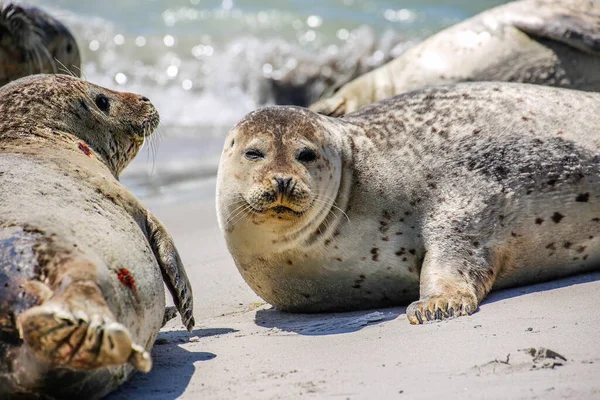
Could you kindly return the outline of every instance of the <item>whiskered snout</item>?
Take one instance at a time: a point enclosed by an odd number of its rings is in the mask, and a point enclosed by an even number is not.
[[[300,215],[307,211],[310,206],[311,200],[310,188],[300,180],[291,176],[279,175],[276,175],[264,180],[261,185],[256,185],[246,198],[247,201],[254,211],[260,213],[273,212],[278,215],[283,214]]]

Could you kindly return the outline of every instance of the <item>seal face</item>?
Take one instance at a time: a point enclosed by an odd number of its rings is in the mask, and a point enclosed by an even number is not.
[[[162,325],[165,312],[163,281],[169,289],[185,326],[190,330],[194,324],[191,287],[173,241],[159,221],[118,181],[119,174],[135,155],[145,139],[158,126],[159,114],[146,97],[112,91],[66,75],[32,75],[0,87],[0,114],[7,117],[0,120],[0,276],[0,397],[22,396],[65,397],[78,396],[101,397],[121,384],[135,368],[147,372],[151,368],[150,349]]]
[[[28,75],[40,73],[57,73],[66,69],[79,77],[81,65],[80,54],[76,41],[68,29],[60,22],[48,14],[36,7],[0,2],[0,86],[17,79]]]
[[[591,91],[600,91],[600,2],[592,0],[523,0],[510,2],[484,12],[440,32],[411,48],[389,63],[362,76],[341,87],[337,93],[312,105],[311,110],[327,115],[338,116],[352,112],[370,103],[413,90],[445,84],[469,81],[500,81],[530,83]]]
[[[594,111],[600,104],[600,95],[538,86],[502,83],[477,83],[435,88],[406,94],[374,104],[338,120],[293,107],[269,107],[247,115],[228,135],[222,155],[217,184],[218,216],[227,244],[240,273],[255,292],[281,310],[304,312],[349,310],[411,303],[406,312],[411,324],[473,313],[490,290],[551,279],[600,268],[600,135],[597,129],[600,119]],[[298,156],[304,147],[315,151],[310,163],[302,162]]]

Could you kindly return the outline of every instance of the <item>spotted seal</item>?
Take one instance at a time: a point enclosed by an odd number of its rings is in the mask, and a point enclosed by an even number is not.
[[[367,104],[398,94],[426,87],[464,81],[507,81],[540,84],[589,91],[600,91],[600,2],[593,0],[523,0],[509,3],[486,11],[440,32],[408,50],[391,62],[344,85],[331,97],[317,102],[310,107],[313,111],[332,116],[339,116],[354,111]]]
[[[59,21],[37,7],[11,3],[0,3],[0,86],[17,79],[28,75],[40,73],[56,73],[65,69],[78,76],[80,75],[81,62],[78,46],[71,32]]]
[[[264,108],[248,115],[229,132],[220,161],[217,189],[218,217],[229,250],[243,278],[258,295],[281,310],[297,312],[339,311],[408,304],[407,317],[413,323],[473,313],[490,290],[533,283],[600,268],[600,138],[600,94],[517,83],[464,83],[412,92],[370,105],[341,119],[323,116],[302,108],[278,106]]]
[[[172,294],[185,326],[190,329],[194,326],[192,290],[174,243],[162,224],[118,181],[119,175],[159,123],[158,112],[145,96],[111,91],[67,75],[33,75],[12,82],[0,88],[0,115],[9,116],[0,120],[0,312],[0,397],[99,398],[122,383],[134,369],[147,371],[151,368],[150,349],[162,324],[165,313],[164,281]]]

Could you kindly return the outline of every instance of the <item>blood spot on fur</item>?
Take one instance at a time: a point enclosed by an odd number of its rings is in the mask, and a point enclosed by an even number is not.
[[[564,217],[565,216],[559,213],[560,212],[555,212],[552,216],[551,218],[554,222],[558,224]]]
[[[130,272],[130,271],[125,268],[122,268],[117,271],[118,278],[121,283],[125,286],[131,288],[135,293],[136,289],[136,285],[135,280],[133,276]]]
[[[87,156],[90,157],[92,153],[90,149],[85,143],[81,142],[78,144],[78,148]]]
[[[589,191],[578,195],[575,200],[577,202],[588,202],[590,195]]]

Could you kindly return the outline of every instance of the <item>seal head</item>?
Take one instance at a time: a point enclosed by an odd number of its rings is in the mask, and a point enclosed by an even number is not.
[[[79,77],[81,64],[79,49],[73,36],[63,24],[38,8],[10,3],[0,3],[0,86],[24,76],[39,73],[56,73],[62,69],[67,69]]]
[[[232,176],[233,179],[222,180],[218,190],[221,227],[231,233],[231,238],[248,238],[248,234],[242,232],[260,225],[260,229],[250,236],[252,243],[239,243],[240,246],[277,246],[286,248],[305,240],[327,217],[335,200],[342,174],[342,159],[341,146],[325,128],[327,121],[304,109],[297,107],[271,107],[253,113],[233,128],[227,138],[219,172],[220,176]],[[251,220],[251,224],[236,224],[245,219]]]
[[[14,116],[0,122],[0,135],[5,137],[14,136],[19,137],[26,133],[58,138],[64,133],[71,134],[85,142],[90,149],[77,145],[80,150],[85,152],[89,151],[104,161],[116,178],[135,156],[146,138],[159,124],[158,112],[146,97],[130,93],[117,92],[65,75],[36,75],[19,80],[3,87],[0,91],[0,96],[8,96],[13,100],[9,102],[0,102],[0,114]]]

